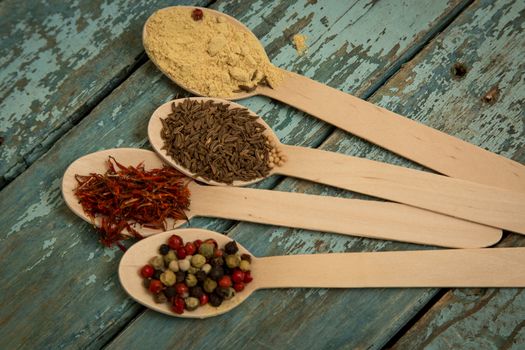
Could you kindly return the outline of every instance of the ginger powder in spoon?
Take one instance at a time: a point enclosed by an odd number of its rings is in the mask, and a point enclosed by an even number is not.
[[[271,65],[260,43],[251,33],[230,22],[228,18],[211,11],[182,7],[169,7],[155,12],[146,23],[144,31],[144,45],[148,53],[162,70],[172,79],[181,85],[202,95],[216,97],[231,97],[241,91],[251,91],[259,84],[266,84],[273,88],[282,81],[283,75],[278,69]],[[197,17],[193,11],[199,11]]]

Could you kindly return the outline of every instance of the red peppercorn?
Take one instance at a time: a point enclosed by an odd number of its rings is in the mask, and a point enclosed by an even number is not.
[[[215,248],[214,251],[214,257],[219,257],[223,256],[223,251],[221,249]]]
[[[184,247],[180,247],[176,250],[177,258],[180,259],[185,259],[186,255],[186,251]]]
[[[183,240],[180,236],[176,235],[172,235],[168,240],[168,244],[171,249],[176,250],[181,247],[183,246]]]
[[[173,311],[178,314],[183,314],[185,306],[185,302],[183,298],[178,297],[174,299],[172,306],[172,311]]]
[[[149,291],[153,293],[154,294],[159,294],[163,287],[161,280],[151,280],[149,287]]]
[[[245,274],[242,270],[238,269],[235,269],[231,277],[233,281],[237,283],[240,282],[244,282]]]
[[[215,247],[216,249],[218,246],[218,244],[216,240],[211,238],[207,239],[203,242],[206,243],[212,243]]]
[[[189,290],[188,286],[184,283],[177,283],[175,286],[176,291],[177,295],[184,298],[189,296]]]
[[[202,240],[198,239],[193,242],[195,246],[197,252],[199,250],[201,243],[202,245]]]
[[[238,282],[234,284],[233,287],[236,292],[240,292],[241,291],[245,288],[245,284],[242,282]]]
[[[200,303],[200,305],[204,305],[208,303],[209,299],[208,295],[204,293],[204,294],[201,295],[199,299]]]
[[[140,272],[143,278],[148,278],[152,277],[155,271],[153,267],[154,266],[148,265],[144,265],[146,266],[143,266]]]
[[[203,11],[200,9],[194,9],[192,12],[191,17],[192,15],[193,20],[198,21],[198,20],[202,20],[203,16]]]
[[[251,277],[251,273],[250,271],[246,271],[244,277],[244,281],[242,282],[246,283],[250,283],[253,279],[252,275]]]
[[[197,250],[195,244],[192,242],[187,242],[184,248],[185,248],[186,255],[193,255],[195,254]]]
[[[221,278],[220,279],[218,283],[220,287],[228,288],[231,287],[232,283],[230,276],[226,275]]]

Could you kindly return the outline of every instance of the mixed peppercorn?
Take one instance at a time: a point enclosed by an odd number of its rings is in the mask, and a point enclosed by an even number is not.
[[[140,273],[144,280],[144,285],[153,295],[155,302],[160,303],[169,303],[172,311],[181,315],[185,310],[192,311],[203,305],[209,304],[215,307],[220,306],[224,300],[231,299],[238,292],[242,291],[247,283],[252,282],[251,270],[251,255],[240,253],[235,241],[228,242],[223,248],[219,248],[215,239],[199,240],[184,243],[183,239],[177,235],[171,235],[166,243],[159,246],[159,254],[151,259],[148,264],[141,268]]]

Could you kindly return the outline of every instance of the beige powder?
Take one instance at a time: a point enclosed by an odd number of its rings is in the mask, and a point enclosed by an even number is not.
[[[278,69],[272,66],[258,40],[238,27],[228,22],[224,16],[205,10],[202,20],[195,21],[191,16],[193,8],[170,7],[156,12],[148,20],[145,26],[144,39],[144,45],[149,56],[169,77],[197,93],[202,95],[216,97],[233,97],[236,92],[252,90],[258,84],[267,83],[271,88],[277,85],[283,80],[283,73]]]
[[[306,42],[307,36],[302,34],[297,34],[293,36],[293,42],[297,52],[299,55],[303,55],[306,51],[308,47],[306,44]]]

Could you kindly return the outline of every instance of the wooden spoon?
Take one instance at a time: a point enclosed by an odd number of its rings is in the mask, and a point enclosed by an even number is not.
[[[525,234],[525,193],[515,193],[508,190],[384,163],[316,149],[286,145],[281,143],[270,127],[259,116],[258,121],[265,127],[267,136],[271,138],[288,159],[283,166],[273,168],[270,175],[277,174],[286,175],[394,201],[507,230]],[[190,171],[179,164],[163,150],[164,141],[161,137],[162,120],[172,112],[171,105],[181,103],[185,100],[179,99],[164,104],[157,108],[150,119],[148,130],[149,139],[155,151],[168,163],[190,177],[209,184],[220,185],[224,184],[197,177]],[[200,97],[193,100],[209,100],[230,104],[231,108],[246,108],[236,103],[219,99]],[[240,181],[232,182],[236,187],[258,182],[264,178],[258,178],[247,182]],[[252,115],[257,116],[254,112],[250,111]]]
[[[525,193],[525,166],[509,159],[487,151],[476,146],[353,96],[300,75],[280,69],[285,76],[284,81],[273,89],[266,86],[259,85],[253,92],[235,92],[232,96],[221,96],[230,99],[240,99],[256,95],[264,95],[280,101],[402,156],[443,174],[454,177]],[[195,95],[206,96],[204,92],[193,89],[169,74],[167,69],[162,62],[157,61],[148,48],[155,38],[148,34],[146,24],[143,33],[143,40],[146,52],[154,64],[175,83]],[[262,46],[255,35],[245,26],[234,18],[220,12],[200,7],[205,16],[210,15],[218,16],[245,33],[260,50],[260,54],[271,64]],[[172,57],[172,62],[176,63],[178,57]],[[173,40],[169,40],[165,45],[173,44]],[[198,55],[206,55],[206,52],[199,52]],[[169,11],[169,7],[158,11]],[[196,36],[193,40],[204,40]],[[182,8],[193,9],[196,7],[178,7]]]
[[[227,187],[205,186],[193,182],[189,184],[191,205],[190,210],[186,213],[188,217],[205,216],[238,220],[344,234],[456,248],[468,248],[489,246],[496,243],[501,237],[501,231],[485,226],[407,206],[393,203],[359,200],[255,189]],[[146,169],[159,168],[165,165],[155,152],[140,149],[122,148],[102,151],[86,155],[73,162],[65,172],[62,183],[62,193],[68,207],[77,215],[88,222],[92,221],[84,212],[73,192],[77,185],[75,174],[86,175],[90,173],[105,173],[107,169],[106,162],[111,155],[120,163],[126,166],[138,164],[144,162]],[[163,231],[136,226],[136,230],[144,236],[149,236]],[[172,228],[182,225],[186,221],[170,221],[167,227]],[[99,225],[98,219],[94,224]]]
[[[172,316],[187,318],[205,318],[219,315],[229,311],[239,305],[258,289],[277,288],[379,288],[452,287],[525,287],[525,248],[506,248],[474,249],[343,253],[277,256],[252,258],[251,269],[253,280],[243,291],[238,293],[231,300],[225,300],[218,308],[206,305],[179,315],[172,312],[167,304],[157,304],[143,285],[139,271],[153,256],[157,255],[158,247],[165,242],[173,234],[178,234],[186,241],[214,238],[221,247],[231,240],[228,236],[202,229],[182,229],[162,233],[138,242],[129,248],[120,261],[118,272],[121,285],[132,298],[141,304],[156,311]],[[237,244],[241,253],[251,254],[245,248]]]

